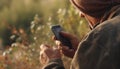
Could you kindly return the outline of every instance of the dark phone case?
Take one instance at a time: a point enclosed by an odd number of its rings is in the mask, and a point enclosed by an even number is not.
[[[52,26],[51,29],[58,41],[59,39],[61,41],[63,45],[67,46],[71,49],[72,49],[72,45],[69,39],[61,35],[60,32],[63,31],[63,30],[60,25],[54,25],[56,26]]]

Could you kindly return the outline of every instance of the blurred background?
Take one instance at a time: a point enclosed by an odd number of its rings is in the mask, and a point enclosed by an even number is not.
[[[40,49],[39,48],[40,44],[45,43],[47,43],[51,45],[54,45],[54,43],[51,39],[51,38],[53,34],[50,29],[51,26],[56,24],[60,24],[65,30],[66,31],[75,34],[81,40],[89,30],[89,28],[85,19],[80,17],[79,18],[79,14],[78,10],[73,7],[69,1],[70,0],[0,0],[0,69],[41,69],[42,66],[44,66],[40,64],[39,57],[39,53]],[[63,58],[66,69],[68,69],[71,59],[64,56]]]

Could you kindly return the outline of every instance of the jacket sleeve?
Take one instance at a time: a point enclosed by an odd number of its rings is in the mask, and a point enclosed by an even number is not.
[[[56,59],[52,60],[46,65],[41,69],[65,69],[63,63],[61,59]]]
[[[118,17],[116,17],[107,21],[106,21],[98,26],[93,30],[92,30],[86,38],[87,39],[82,40],[82,41],[78,47],[78,48],[72,61],[71,69],[120,69],[119,62],[120,54],[119,56],[120,52],[120,31],[119,33],[120,29],[120,16]]]

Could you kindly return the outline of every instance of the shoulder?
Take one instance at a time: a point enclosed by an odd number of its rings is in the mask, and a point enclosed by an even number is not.
[[[112,31],[116,31],[120,30],[120,15],[118,16],[117,16],[111,19],[107,20],[103,22],[91,31],[91,33],[98,33],[99,31],[99,35],[101,33],[106,33],[111,32],[112,34]]]
[[[120,37],[120,16],[117,16],[109,20],[107,20],[102,23],[95,28],[90,32],[88,34],[86,38],[84,39],[82,40],[84,40],[81,44],[85,45],[86,44],[90,44],[88,46],[92,45],[96,45],[97,44],[99,46],[105,46],[107,43],[112,42],[110,43],[114,42],[114,44],[116,40],[120,41],[120,38],[117,37]]]

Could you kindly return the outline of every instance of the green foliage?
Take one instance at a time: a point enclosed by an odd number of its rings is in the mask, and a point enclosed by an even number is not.
[[[50,17],[50,21],[53,22],[50,24],[59,24],[63,26],[65,30],[65,31],[75,34],[77,36],[79,36],[77,37],[81,39],[86,33],[87,32],[89,31],[88,25],[85,23],[87,23],[85,19],[80,17],[79,15],[79,11],[74,8],[72,8],[74,7],[70,5],[68,8],[60,9],[58,11],[56,15],[55,13]],[[57,17],[54,17],[55,16]]]
[[[39,48],[40,44],[45,43],[46,43],[53,46],[55,45],[51,38],[53,35],[53,34],[50,29],[51,26],[56,24],[60,24],[67,32],[74,34],[81,40],[84,35],[89,31],[88,26],[86,23],[86,20],[83,18],[79,17],[79,12],[73,8],[74,7],[70,5],[68,1],[56,0],[49,1],[47,0],[12,0],[11,5],[10,3],[10,8],[5,7],[4,9],[3,7],[0,13],[0,24],[1,22],[0,30],[2,31],[0,34],[5,35],[4,37],[8,37],[7,39],[12,38],[10,39],[15,39],[14,43],[12,43],[11,47],[7,49],[3,52],[3,57],[4,55],[6,60],[2,62],[0,62],[0,68],[7,69],[41,69],[42,66],[39,61],[39,53],[40,49]],[[66,69],[70,68],[69,67],[68,65],[70,62],[72,60],[66,57],[63,57],[64,62]],[[30,41],[30,43],[26,43]],[[7,31],[7,32],[5,31],[6,29]],[[52,7],[55,6],[54,8]],[[5,32],[4,34],[2,33]],[[47,8],[46,6],[47,4]],[[17,38],[15,38],[16,36]],[[26,2],[27,1],[29,2]],[[54,4],[55,3],[57,4]]]
[[[81,40],[86,34],[90,29],[89,28],[87,24],[85,23],[87,23],[85,19],[80,17],[79,15],[79,11],[78,10],[74,10],[76,9],[72,7],[74,6],[69,5],[69,7],[61,9],[62,8],[58,9],[59,10],[55,13],[50,17],[49,16],[48,24],[49,26],[57,24],[60,24],[65,30],[65,31],[75,35],[78,36],[79,39]],[[63,59],[64,65],[66,69],[69,69],[70,65],[69,67],[70,64],[68,63],[71,63],[71,59],[64,56]],[[49,43],[47,44],[50,44],[50,40]]]
[[[44,23],[47,21],[49,15],[50,16],[52,12],[55,12],[59,7],[63,7],[61,8],[65,7],[66,0],[65,2],[61,0],[49,0],[51,1],[45,0],[1,0],[0,7],[1,7],[0,14],[0,38],[3,39],[3,44],[4,46],[8,46],[12,43],[9,43],[11,39],[8,37],[11,37],[13,35],[17,35],[21,38],[23,38],[20,36],[24,34],[21,34],[20,30],[22,29],[23,30],[25,35],[27,35],[25,40],[24,39],[20,39],[23,41],[27,40],[29,40],[28,43],[29,43],[33,42],[31,40],[31,32],[29,28],[30,28],[30,23],[33,19],[33,18],[37,13],[41,19]],[[13,33],[13,30],[16,29],[17,33]],[[16,40],[12,41],[15,42],[16,42]],[[7,32],[8,34],[8,35],[6,34]]]
[[[4,50],[3,56],[5,56],[6,60],[5,58],[4,62],[0,62],[1,67],[0,65],[0,69],[3,65],[4,69],[40,69],[39,56],[39,49],[33,44],[28,47],[25,46],[19,43],[15,43],[13,44],[12,44],[11,48],[10,48],[5,51]]]

